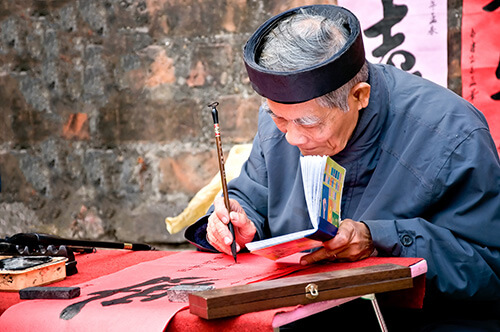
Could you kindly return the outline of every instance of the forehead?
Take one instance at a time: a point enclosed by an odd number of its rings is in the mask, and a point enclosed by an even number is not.
[[[306,102],[293,104],[287,104],[277,103],[271,100],[267,99],[267,105],[270,110],[277,116],[290,120],[299,119],[304,117],[308,117],[312,116],[321,117],[331,110],[328,109],[319,105],[315,100],[311,100]]]

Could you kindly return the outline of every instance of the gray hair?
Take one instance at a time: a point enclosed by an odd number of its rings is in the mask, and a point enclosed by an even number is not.
[[[348,32],[344,26],[344,20],[340,18],[332,20],[319,15],[308,14],[304,12],[300,12],[285,19],[278,24],[267,36],[258,62],[263,67],[277,71],[291,71],[306,68],[327,60],[340,50],[345,44],[348,38]],[[366,62],[355,77],[341,87],[316,99],[320,106],[332,108],[338,108],[346,112],[349,110],[347,99],[351,88],[358,83],[368,81],[368,66]]]

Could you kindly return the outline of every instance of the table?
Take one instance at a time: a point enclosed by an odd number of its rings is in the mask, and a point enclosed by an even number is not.
[[[154,251],[142,252],[138,251],[134,252],[121,250],[99,250],[95,253],[91,254],[80,254],[76,255],[77,265],[79,271],[76,275],[69,276],[64,280],[51,284],[51,286],[69,286],[83,283],[94,279],[98,277],[116,272],[139,263],[153,260],[177,253],[170,251]],[[202,330],[206,331],[237,330],[245,331],[248,330],[264,330],[273,331],[272,324],[277,315],[275,315],[283,309],[275,309],[241,315],[242,316],[207,321],[189,313],[189,309],[185,309],[178,312],[169,323],[166,330],[171,332],[182,331]],[[18,293],[6,293],[4,292],[0,294],[0,314],[10,307],[20,302]],[[309,270],[299,272],[293,275],[299,275],[305,273],[312,273],[321,271],[322,266],[316,266]],[[343,264],[345,267],[354,266],[367,263],[366,260],[359,263],[337,263],[339,266]],[[403,262],[405,258],[391,258],[390,261],[394,262],[398,261]],[[322,310],[329,306],[321,306],[317,306],[316,310]],[[419,296],[423,296],[423,292],[420,292]],[[419,281],[424,278],[417,278]],[[415,293],[411,297],[415,297]]]

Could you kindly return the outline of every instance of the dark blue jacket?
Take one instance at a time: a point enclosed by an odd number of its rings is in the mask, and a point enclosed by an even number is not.
[[[365,222],[370,229],[375,246],[381,256],[425,257],[428,265],[428,287],[452,298],[487,300],[500,299],[500,162],[484,116],[469,103],[452,92],[431,82],[386,65],[370,65],[371,98],[368,107],[361,111],[358,124],[346,148],[332,158],[346,168],[345,186],[342,198],[342,217]],[[278,130],[269,115],[261,111],[259,115],[259,125],[252,152],[239,177],[229,183],[230,197],[238,200],[257,227],[259,239],[277,236],[311,227],[305,204],[299,160],[300,153],[297,148],[288,144],[283,133]],[[186,237],[195,243],[194,229],[200,230],[201,220],[186,232]]]

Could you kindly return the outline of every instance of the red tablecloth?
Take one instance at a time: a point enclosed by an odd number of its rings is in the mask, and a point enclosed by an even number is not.
[[[176,253],[169,251],[158,251],[136,252],[121,250],[100,250],[96,253],[76,255],[78,273],[68,277],[64,280],[52,284],[49,286],[71,286],[89,281],[101,276],[120,271],[130,266]],[[272,331],[272,322],[276,313],[284,309],[277,309],[241,315],[242,316],[207,321],[191,314],[188,309],[179,311],[170,322],[167,328],[167,332],[200,330],[218,332],[231,330],[252,331],[256,330],[263,331]],[[326,266],[328,270],[351,268],[386,263],[379,258],[372,258],[358,262],[352,263],[339,263],[313,266],[309,270],[297,272],[293,275],[306,273],[323,272]],[[0,314],[13,305],[21,301],[18,292],[0,292]],[[413,264],[411,258],[389,258],[387,262],[409,266]],[[423,282],[418,285],[421,289],[407,297],[417,297],[418,303],[423,295]],[[420,259],[413,259],[414,263]]]
[[[119,271],[125,268],[145,261],[149,261],[176,253],[169,251],[137,251],[115,250],[99,250],[95,253],[89,254],[76,254],[77,265],[78,273],[67,277],[63,280],[55,283],[50,284],[50,286],[71,286],[85,282],[96,278],[105,275]],[[9,307],[21,301],[18,292],[0,292],[0,315]]]

